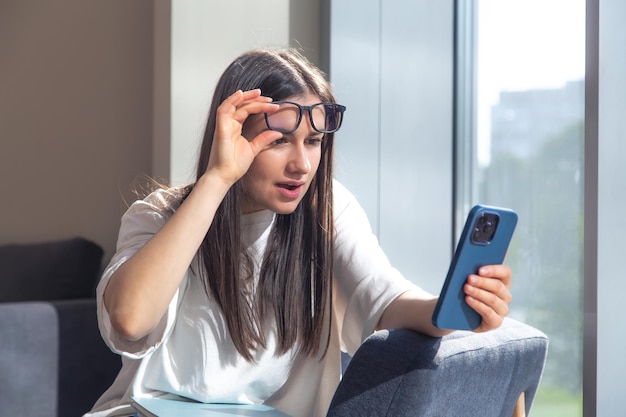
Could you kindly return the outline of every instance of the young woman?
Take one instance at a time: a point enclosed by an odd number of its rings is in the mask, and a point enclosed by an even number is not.
[[[346,107],[337,104],[325,75],[295,50],[255,50],[238,57],[225,71],[216,88],[201,149],[195,183],[181,189],[161,189],[134,203],[123,217],[116,252],[103,275],[97,291],[100,329],[107,344],[122,356],[123,366],[116,380],[95,405],[89,416],[129,415],[131,397],[172,395],[208,402],[265,403],[294,416],[324,416],[340,378],[340,349],[353,354],[363,339],[379,328],[407,328],[438,337],[446,333],[430,324],[436,298],[407,281],[388,262],[355,198],[340,184],[334,181],[332,164],[334,133],[340,128]],[[483,316],[478,332],[498,327],[509,310],[511,273],[507,266],[488,266],[469,278],[465,289],[469,304]]]

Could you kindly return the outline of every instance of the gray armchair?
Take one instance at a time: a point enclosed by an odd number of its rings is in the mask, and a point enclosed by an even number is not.
[[[352,358],[331,404],[328,417],[370,416],[419,417],[449,416],[460,417],[512,417],[516,409],[517,415],[528,414],[540,380],[547,355],[548,339],[541,331],[512,319],[507,319],[499,329],[486,333],[456,332],[442,338],[434,338],[406,330],[380,331],[369,337]],[[520,408],[515,406],[523,393],[525,404]]]

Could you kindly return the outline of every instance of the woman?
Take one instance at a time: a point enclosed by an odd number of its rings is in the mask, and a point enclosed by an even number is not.
[[[340,348],[353,353],[364,338],[379,328],[408,328],[438,337],[446,333],[430,324],[436,298],[407,281],[389,264],[355,198],[340,184],[333,181],[332,163],[334,134],[340,127],[346,107],[337,104],[325,75],[295,50],[255,51],[240,56],[226,69],[215,90],[198,163],[196,182],[182,189],[161,189],[132,205],[122,219],[117,251],[98,285],[99,324],[104,339],[112,349],[122,355],[123,366],[114,384],[98,401],[89,415],[130,415],[130,397],[174,395],[204,402],[266,403],[294,416],[324,416],[340,378]],[[507,266],[487,266],[477,276],[469,276],[466,289],[468,303],[482,315],[481,331],[498,327],[509,309],[511,273]]]

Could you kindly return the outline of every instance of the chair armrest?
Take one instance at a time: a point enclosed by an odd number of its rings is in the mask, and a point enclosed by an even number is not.
[[[434,338],[406,330],[380,331],[369,337],[352,358],[329,409],[328,417],[360,416],[364,415],[419,416],[510,417],[521,393],[525,393],[526,413],[529,413],[543,370],[547,353],[548,340],[545,334],[530,326],[507,318],[500,328],[486,333],[456,332],[443,338]]]
[[[63,301],[0,303],[0,415],[57,416],[78,416],[89,410],[97,399],[112,383],[121,365],[119,356],[111,352],[101,339],[97,324],[95,299],[79,299]]]

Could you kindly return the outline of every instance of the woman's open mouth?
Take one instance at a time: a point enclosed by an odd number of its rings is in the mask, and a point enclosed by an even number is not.
[[[303,183],[278,183],[277,186],[278,191],[285,197],[289,199],[295,199],[299,197],[301,193],[302,189]]]

